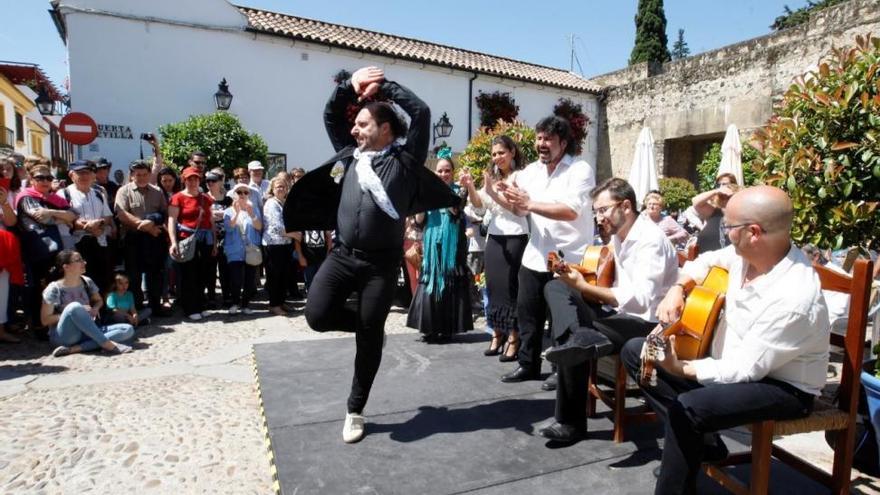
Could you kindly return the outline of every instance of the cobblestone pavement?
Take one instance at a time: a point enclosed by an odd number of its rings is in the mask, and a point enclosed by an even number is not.
[[[0,345],[0,494],[156,493],[161,494],[245,493],[273,494],[274,488],[263,435],[253,372],[252,344],[260,343],[350,337],[342,332],[315,333],[308,328],[300,312],[288,317],[269,316],[264,308],[253,315],[229,317],[224,312],[212,312],[211,317],[199,324],[159,318],[152,325],[138,329],[139,338],[132,353],[111,357],[95,353],[52,358],[50,344],[29,339],[18,345]],[[833,454],[820,434],[787,437],[781,443],[828,470]],[[854,471],[854,493],[878,493],[880,481]],[[405,313],[394,307],[385,326],[387,333],[415,333],[404,326]]]
[[[110,357],[94,353],[52,358],[49,344],[29,339],[18,345],[0,345],[0,493],[76,493],[163,493],[186,494],[219,493],[273,493],[273,483],[265,445],[253,372],[252,344],[278,341],[344,337],[349,334],[333,332],[318,334],[309,330],[300,312],[288,318],[271,316],[264,310],[253,315],[230,317],[219,311],[199,324],[154,318],[154,324],[140,329],[133,353]],[[387,333],[414,332],[404,327],[405,314],[394,308],[388,318]]]

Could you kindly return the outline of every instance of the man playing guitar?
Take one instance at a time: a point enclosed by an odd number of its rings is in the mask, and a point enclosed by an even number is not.
[[[825,383],[828,358],[829,322],[819,280],[808,259],[789,239],[793,213],[791,201],[782,190],[765,185],[743,190],[732,196],[725,211],[721,229],[729,236],[730,245],[723,249],[706,253],[684,266],[677,282],[659,305],[657,315],[662,322],[673,322],[682,311],[684,290],[704,278],[711,267],[718,266],[729,271],[724,317],[716,330],[709,357],[693,360],[679,360],[674,352],[674,335],[662,359],[655,362],[657,373],[657,386],[643,386],[646,400],[665,422],[665,441],[655,494],[690,493],[702,462],[722,460],[728,454],[716,431],[758,421],[792,419],[806,416],[812,411],[813,400]],[[629,374],[637,377],[644,338],[630,340],[620,353]]]
[[[590,360],[618,349],[630,338],[644,336],[656,326],[655,313],[662,296],[677,279],[677,252],[659,227],[636,210],[636,198],[633,188],[623,179],[611,178],[602,183],[591,193],[595,215],[600,227],[611,234],[610,245],[614,253],[615,275],[611,287],[591,286],[577,270],[564,270],[557,279],[547,284],[544,293],[551,315],[554,344],[545,354],[546,359],[558,365],[558,380],[555,423],[539,431],[541,435],[553,441],[571,443],[586,436],[586,408]]]

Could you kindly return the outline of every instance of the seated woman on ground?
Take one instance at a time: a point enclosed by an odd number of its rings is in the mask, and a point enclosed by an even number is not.
[[[107,295],[106,308],[112,312],[107,316],[107,321],[112,324],[121,323],[128,323],[135,327],[144,324],[148,324],[152,312],[150,308],[146,307],[139,312],[136,308],[133,294],[129,289],[130,282],[128,276],[123,273],[116,273],[114,280],[114,285],[112,291]]]
[[[51,344],[57,346],[53,352],[53,356],[58,357],[75,353],[92,351],[100,348],[110,354],[120,354],[130,352],[132,348],[122,343],[131,340],[134,336],[134,327],[127,323],[116,324],[99,327],[95,321],[103,302],[100,292],[92,280],[85,276],[85,262],[80,253],[72,250],[63,250],[56,256],[56,280],[50,283],[43,292],[43,301],[40,315],[42,324],[49,327],[49,337]]]

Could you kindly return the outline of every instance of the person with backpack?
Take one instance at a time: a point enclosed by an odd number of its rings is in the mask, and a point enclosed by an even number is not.
[[[101,290],[108,290],[111,282],[112,266],[112,258],[108,243],[108,236],[114,228],[113,217],[105,191],[96,184],[95,164],[89,161],[79,160],[71,164],[69,168],[72,184],[62,189],[57,193],[69,203],[71,210],[78,216],[71,229],[71,233],[76,251],[80,252],[86,262],[86,273]]]
[[[52,354],[57,357],[100,349],[109,354],[121,354],[131,352],[131,347],[123,343],[131,340],[135,334],[133,326],[127,323],[116,324],[99,327],[95,322],[103,302],[99,289],[91,279],[85,276],[86,262],[80,253],[72,250],[62,250],[56,257],[55,280],[47,285],[42,295],[42,304],[40,314],[42,324],[49,327],[49,340],[55,348]]]
[[[306,292],[308,292],[315,275],[323,262],[332,248],[332,232],[321,230],[308,230],[301,232],[302,240],[296,243],[296,249],[299,264],[303,271]]]

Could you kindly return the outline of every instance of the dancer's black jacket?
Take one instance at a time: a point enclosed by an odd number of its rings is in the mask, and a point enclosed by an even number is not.
[[[461,199],[441,180],[425,166],[430,136],[430,111],[426,104],[408,89],[394,82],[386,81],[381,84],[381,92],[405,111],[410,118],[405,145],[393,147],[391,152],[373,162],[373,167],[400,217],[395,221],[375,204],[370,193],[361,191],[353,157],[356,143],[350,132],[352,126],[347,117],[348,109],[357,103],[357,96],[348,80],[337,86],[326,106],[324,114],[325,127],[337,154],[299,180],[290,191],[284,207],[285,226],[287,231],[336,229],[339,241],[348,248],[371,252],[401,252],[406,217],[423,211],[461,205]],[[342,164],[345,172],[338,184],[330,174],[338,161]]]

